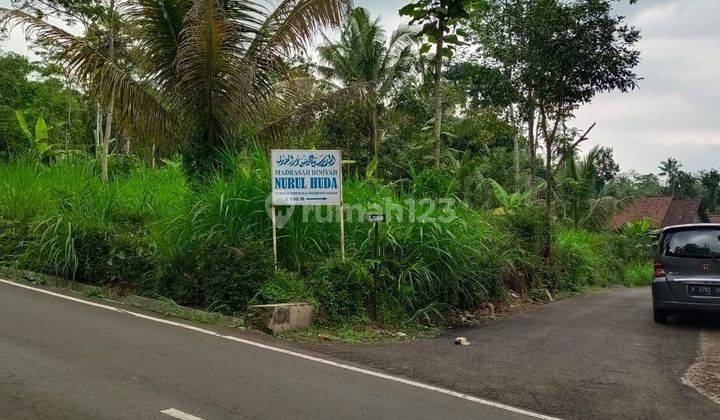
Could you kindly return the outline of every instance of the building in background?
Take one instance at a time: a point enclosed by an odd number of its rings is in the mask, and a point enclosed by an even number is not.
[[[651,222],[653,228],[663,228],[668,226],[695,223],[711,223],[710,217],[699,199],[691,199],[681,200],[675,199],[671,196],[652,196],[639,198],[626,207],[612,218],[610,225],[612,229],[618,229],[626,223],[638,220],[647,219]]]

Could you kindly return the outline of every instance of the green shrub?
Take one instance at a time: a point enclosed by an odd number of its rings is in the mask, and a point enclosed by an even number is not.
[[[269,162],[264,152],[226,153],[220,170],[202,179],[188,179],[180,162],[169,162],[158,170],[128,162],[124,169],[115,171],[109,183],[101,183],[92,160],[72,157],[46,166],[25,157],[0,165],[0,263],[129,290],[149,296],[164,296],[181,304],[233,314],[244,311],[249,301],[264,303],[310,299],[318,304],[322,321],[335,323],[366,319],[366,308],[371,291],[370,267],[379,262],[378,304],[381,320],[396,323],[435,319],[454,309],[474,309],[483,302],[506,299],[508,289],[526,293],[540,287],[576,291],[592,285],[640,284],[643,257],[631,251],[639,248],[626,235],[604,234],[559,227],[555,233],[555,259],[549,277],[544,271],[542,255],[546,230],[545,212],[539,206],[520,207],[500,217],[454,198],[433,204],[421,199],[428,197],[452,198],[457,190],[453,172],[428,169],[417,174],[402,187],[355,175],[344,182],[344,203],[367,210],[377,205],[392,207],[380,231],[381,256],[375,262],[372,224],[346,219],[345,227],[347,262],[333,256],[339,245],[339,223],[317,220],[314,212],[303,222],[303,208],[298,207],[287,224],[279,229],[280,266],[293,271],[274,273],[270,249],[271,229],[264,202],[269,190]],[[327,206],[319,214],[326,218]]]
[[[111,284],[119,287],[132,289],[134,290],[143,283],[147,281],[148,277],[152,275],[155,268],[155,251],[153,246],[144,232],[140,231],[134,232],[129,231],[116,234],[113,238],[113,245],[110,252],[108,261],[112,271]]]
[[[14,265],[22,253],[28,237],[28,227],[20,221],[12,220],[7,220],[0,216],[0,265]]]
[[[543,248],[547,230],[547,219],[545,210],[538,206],[524,206],[517,209],[501,218],[504,222],[504,226],[517,237],[517,244],[526,250],[539,255]]]
[[[411,194],[418,199],[429,198],[448,198],[453,197],[456,193],[457,185],[457,181],[454,174],[450,171],[430,168],[421,171],[413,176],[411,183]]]
[[[564,241],[557,241],[553,250],[554,253],[552,261],[553,265],[549,267],[550,271],[548,278],[549,284],[546,285],[553,291],[558,291],[565,290],[575,292],[580,291],[589,285],[592,274],[592,268],[587,265],[588,254],[584,244],[579,244],[563,240]]]
[[[253,299],[253,304],[266,304],[296,302],[312,300],[312,295],[301,278],[298,273],[281,269],[265,283],[261,287],[258,293]]]
[[[623,284],[625,276],[622,257],[615,255],[612,251],[611,239],[609,235],[591,233],[586,231],[561,228],[557,233],[552,271],[554,281],[550,286],[555,290],[582,291],[586,286],[601,287],[619,285]]]
[[[156,292],[171,298],[180,304],[188,305],[205,309],[209,308],[222,313],[235,314],[243,312],[252,298],[257,295],[264,283],[273,276],[272,254],[266,242],[249,239],[239,246],[232,246],[222,239],[217,237],[206,240],[199,240],[190,250],[190,254],[181,256],[175,265],[168,266],[156,286]]]
[[[646,286],[651,284],[653,275],[653,265],[651,261],[632,261],[627,264],[625,271],[626,285],[631,286]]]
[[[110,154],[108,157],[108,171],[110,176],[114,178],[115,177],[126,176],[130,175],[132,171],[143,166],[143,164],[137,156],[124,154]]]
[[[311,273],[307,281],[308,287],[318,304],[319,319],[323,322],[335,323],[352,318],[365,316],[365,304],[371,292],[372,279],[368,268],[361,262],[352,258],[348,258],[344,261],[338,256],[334,256],[321,261]]]
[[[538,206],[523,206],[498,218],[498,223],[510,237],[505,241],[509,244],[504,254],[505,262],[503,273],[503,282],[508,288],[522,293],[532,290],[540,286],[545,277],[542,270],[544,262],[543,254],[547,229],[547,222],[545,210]]]
[[[154,251],[146,235],[140,231],[128,231],[116,234],[96,228],[88,228],[77,233],[74,242],[77,264],[77,270],[76,279],[81,282],[106,286],[131,291],[138,289],[152,273],[155,267],[154,262]]]
[[[473,310],[480,303],[490,301],[498,302],[507,300],[507,292],[503,283],[502,266],[503,258],[499,255],[487,255],[483,258],[472,259],[467,266],[463,268],[462,273],[467,280],[463,283],[467,285],[459,290],[460,295],[459,304],[461,308]]]
[[[645,219],[634,221],[625,223],[620,230],[620,232],[612,237],[614,250],[617,255],[622,255],[625,259],[633,261],[638,260],[647,259],[651,258],[654,241],[650,220]]]

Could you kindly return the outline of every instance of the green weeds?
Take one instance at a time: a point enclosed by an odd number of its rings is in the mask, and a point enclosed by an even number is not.
[[[473,208],[454,197],[444,173],[423,172],[407,185],[381,185],[371,177],[350,177],[345,183],[347,261],[339,259],[339,225],[330,207],[297,208],[278,232],[280,271],[275,275],[272,264],[270,219],[265,208],[270,184],[269,162],[261,151],[227,155],[224,166],[206,179],[190,180],[183,171],[182,163],[170,161],[156,171],[137,163],[119,166],[106,185],[99,180],[93,161],[84,158],[66,159],[47,166],[25,157],[0,165],[0,263],[152,297],[161,296],[175,303],[232,315],[242,313],[249,303],[273,303],[302,300],[317,303],[320,321],[332,325],[366,324],[374,313],[378,313],[377,325],[435,325],[455,309],[472,310],[482,302],[507,300],[508,289],[520,294],[546,288],[554,292],[579,291],[589,287],[644,284],[648,267],[637,258],[626,262],[615,235],[563,228],[557,231],[555,263],[549,276],[542,271],[541,251],[544,217],[541,209],[530,205],[501,216]],[[359,211],[385,209],[389,220],[380,229],[381,256],[375,259],[371,225],[359,220]],[[423,200],[427,196],[445,199],[439,203]],[[371,274],[378,267],[377,285]]]

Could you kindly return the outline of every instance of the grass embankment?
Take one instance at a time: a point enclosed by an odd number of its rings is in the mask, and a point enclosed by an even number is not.
[[[547,288],[552,292],[580,291],[587,287],[641,284],[649,278],[646,264],[626,258],[632,246],[623,236],[561,228],[557,230],[555,264],[550,275],[544,275],[540,255],[543,231],[543,213],[533,206],[500,217],[455,200],[435,205],[421,198],[451,197],[453,192],[434,187],[433,172],[426,172],[403,188],[358,178],[345,180],[345,203],[356,208],[346,222],[347,261],[338,257],[339,223],[327,221],[329,208],[313,208],[305,217],[301,208],[296,209],[286,226],[278,230],[282,271],[273,273],[270,222],[265,205],[270,186],[268,161],[259,155],[236,158],[225,170],[198,182],[188,179],[180,165],[171,162],[156,170],[142,167],[116,171],[110,183],[101,183],[91,161],[62,162],[47,166],[26,158],[0,165],[0,264],[41,272],[152,297],[162,296],[180,304],[228,314],[241,314],[248,304],[310,299],[320,307],[320,323],[359,325],[366,323],[371,313],[373,264],[380,264],[380,279],[376,289],[379,324],[403,325],[433,322],[455,309],[473,309],[485,301],[506,301],[509,289],[521,294]],[[390,210],[390,220],[382,226],[380,241],[383,251],[379,260],[373,259],[372,225],[358,221],[357,208],[372,209],[373,203]],[[452,210],[456,217],[449,221],[447,210]]]

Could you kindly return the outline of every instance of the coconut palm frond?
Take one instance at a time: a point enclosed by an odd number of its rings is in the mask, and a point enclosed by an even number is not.
[[[389,40],[387,49],[380,68],[386,68],[388,75],[378,89],[380,96],[384,96],[392,87],[394,82],[403,73],[409,70],[412,62],[412,47],[414,31],[410,26],[403,25],[397,28],[392,34]]]
[[[608,196],[588,200],[589,207],[584,217],[581,222],[583,226],[594,228],[601,228],[607,225],[611,218],[627,204],[627,200]]]
[[[586,154],[584,158],[579,164],[578,170],[580,178],[586,180],[593,180],[597,173],[596,168],[596,163],[598,155],[600,149],[599,145],[596,145]]]
[[[41,41],[51,41],[59,46],[58,60],[65,65],[69,74],[74,80],[92,90],[106,103],[114,93],[116,100],[124,106],[116,108],[115,116],[128,132],[141,132],[148,136],[159,138],[170,138],[177,128],[177,121],[167,109],[159,94],[146,83],[136,79],[126,71],[110,61],[105,56],[82,39],[40,19],[19,10],[0,8],[0,25],[21,25],[27,34]]]
[[[343,51],[339,45],[329,42],[317,48],[318,55],[323,62],[328,63],[328,65],[319,65],[317,69],[321,76],[330,81],[336,80],[342,83],[344,83],[342,75],[349,74],[352,72],[353,64],[349,57],[343,53]]]
[[[292,95],[284,91],[283,81],[289,77],[285,56],[293,49],[302,46],[318,28],[339,24],[350,4],[350,0],[283,0],[263,5],[251,0],[118,0],[117,14],[125,21],[139,65],[134,74],[115,64],[87,41],[21,11],[0,8],[0,25],[21,24],[37,38],[61,46],[60,60],[75,80],[86,85],[100,102],[107,103],[111,97],[115,98],[115,116],[125,131],[166,138],[171,136],[192,145],[194,164],[207,159],[215,148],[230,140],[249,122],[258,122],[272,105],[270,101],[280,97],[280,105],[292,102]],[[208,167],[202,163],[198,168]]]
[[[370,93],[378,99],[382,99],[399,78],[401,74],[409,68],[411,59],[412,30],[406,26],[402,26],[393,32],[387,39],[378,20],[372,20],[367,9],[357,8],[350,12],[342,27],[340,39],[334,43],[326,38],[325,43],[317,49],[323,65],[318,68],[323,77],[340,81],[344,86],[357,85],[364,85]]]
[[[292,130],[308,128],[327,110],[342,105],[347,104],[352,98],[356,98],[361,95],[356,86],[344,87],[329,93],[319,95],[311,99],[300,102],[285,99],[286,107],[276,112],[277,116],[270,121],[266,122],[260,132],[261,137],[275,140],[280,138],[284,134]]]
[[[353,3],[349,0],[282,0],[272,12],[267,15],[259,29],[257,38],[249,48],[249,52],[257,52],[263,50],[277,52],[282,51],[287,52],[303,45],[318,31],[330,25],[335,26],[339,25],[345,12]]]
[[[243,53],[243,43],[248,41],[248,33],[228,18],[225,10],[217,0],[196,0],[186,14],[178,48],[178,57],[175,63],[179,77],[178,83],[173,87],[177,98],[177,108],[188,122],[186,136],[208,144],[215,142],[219,138],[228,138],[237,120],[234,106],[236,101],[230,93],[249,91],[247,79],[230,76],[236,73]],[[243,97],[246,102],[242,108],[243,112],[252,107],[251,98]]]
[[[175,83],[177,74],[175,62],[180,44],[184,18],[192,4],[192,0],[140,0],[136,1],[123,4],[120,9],[120,13],[133,23],[130,27],[130,34],[138,43],[138,49],[143,53],[139,56],[141,68],[149,79],[158,84]]]

